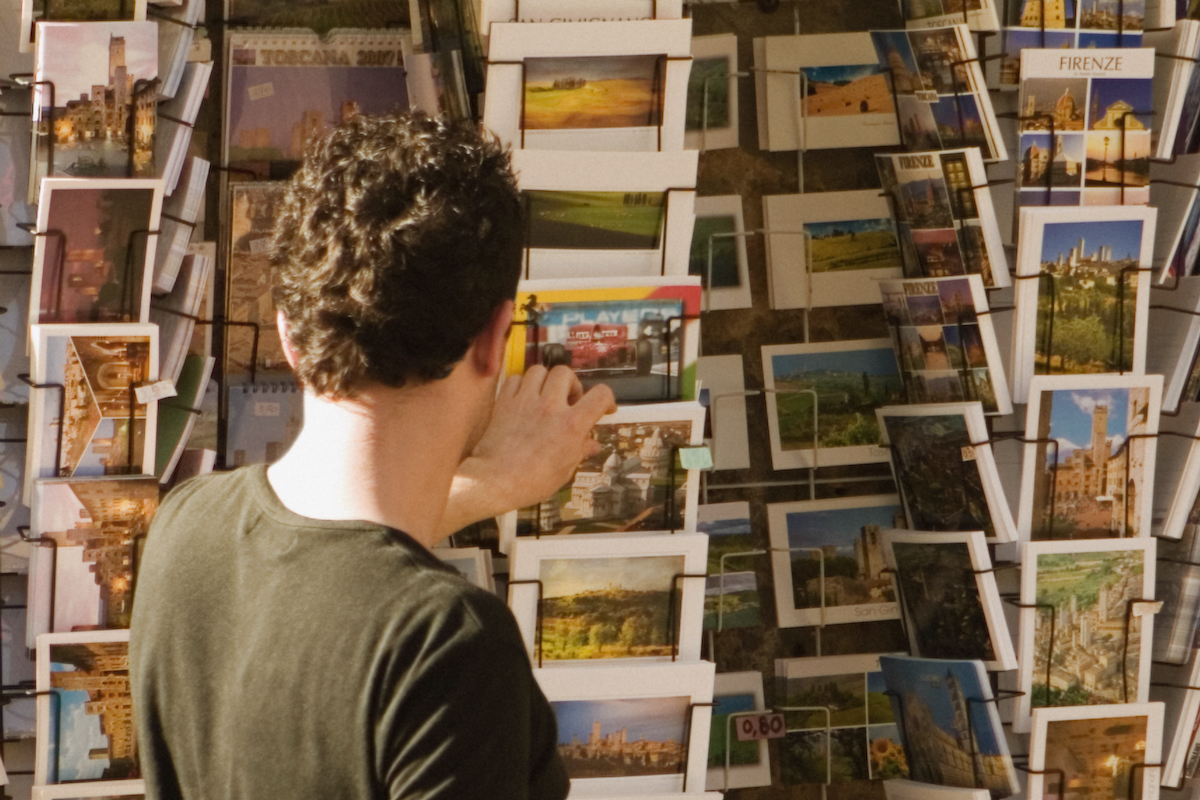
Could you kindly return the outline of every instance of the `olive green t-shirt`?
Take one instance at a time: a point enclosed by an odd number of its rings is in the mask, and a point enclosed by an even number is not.
[[[317,521],[289,512],[271,489],[264,464],[188,481],[169,495],[154,519],[138,571],[130,650],[134,706],[141,763],[150,799],[273,800],[353,798],[562,800],[569,781],[558,755],[554,713],[536,683],[515,620],[498,598],[473,586],[402,532],[370,523]]]

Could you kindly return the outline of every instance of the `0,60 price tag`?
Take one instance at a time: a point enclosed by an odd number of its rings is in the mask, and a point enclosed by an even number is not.
[[[784,715],[776,713],[741,717],[736,722],[738,741],[749,741],[765,739],[784,738],[786,734],[786,727]]]

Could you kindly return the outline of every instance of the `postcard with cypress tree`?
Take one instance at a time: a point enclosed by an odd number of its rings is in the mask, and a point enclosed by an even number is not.
[[[757,671],[721,673],[715,676],[712,722],[709,743],[707,789],[721,791],[759,786],[769,786],[771,782],[768,741],[764,739],[742,741],[738,734],[738,725],[754,724],[755,717],[741,715],[756,711],[766,713],[764,698],[762,673]]]
[[[1011,414],[1012,407],[983,283],[978,275],[880,282],[885,312],[900,368],[906,397],[910,403],[980,401],[986,414]]]
[[[768,426],[774,470],[861,463],[881,463],[888,460],[888,450],[879,446],[880,436],[875,413],[878,408],[904,401],[903,383],[892,344],[888,339],[867,339],[809,344],[769,345],[762,348]]]
[[[1160,788],[1164,707],[1161,703],[1133,702],[1124,705],[1065,708],[1039,708],[1034,710],[1030,744],[1029,779],[1025,796],[1042,798],[1059,794],[1069,796],[1072,787],[1084,787],[1092,800],[1123,800],[1131,797],[1143,800],[1158,800]]]
[[[1030,378],[1035,374],[1070,375],[1120,372],[1138,374],[1145,372],[1146,332],[1156,209],[1138,206],[1105,206],[1085,208],[1021,208],[1019,221],[1020,228],[1011,373],[1013,402],[1028,402]]]
[[[1155,571],[1155,539],[1122,539],[1034,541],[1023,543],[1019,625],[1017,689],[1023,693],[1016,698],[1013,723],[1015,732],[1029,732],[1030,708],[1145,702],[1148,696],[1153,627]]]
[[[881,532],[884,559],[893,572],[913,656],[935,659],[972,659],[982,661],[990,671],[1004,671],[1017,668],[1017,660],[1006,622],[984,537],[982,531],[929,533],[894,529]]]
[[[699,505],[697,512],[697,531],[708,535],[709,539],[705,601],[704,628],[720,630],[737,627],[751,627],[763,624],[760,596],[755,568],[764,552],[752,529],[749,503],[744,501]]]
[[[911,780],[932,784],[987,789],[994,800],[1018,794],[1020,787],[996,706],[987,672],[981,661],[882,655],[879,660],[888,695],[899,724]]]
[[[868,621],[900,619],[894,583],[883,559],[881,530],[906,527],[897,495],[869,495],[768,504],[767,508],[778,625],[782,627],[813,626]]]
[[[908,529],[932,531],[960,531],[983,530],[992,543],[1016,541],[1016,528],[1000,482],[982,408],[978,402],[884,407],[877,411],[884,446],[890,447],[893,474],[903,499]]]

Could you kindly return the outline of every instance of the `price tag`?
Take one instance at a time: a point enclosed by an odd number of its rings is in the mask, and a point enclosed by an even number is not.
[[[254,403],[254,416],[259,417],[279,417],[281,410],[281,404],[278,402],[259,401]]]
[[[1130,611],[1132,617],[1138,617],[1155,615],[1163,608],[1163,601],[1134,601]]]
[[[779,713],[769,714],[764,713],[756,716],[747,716],[739,717],[736,721],[737,735],[738,741],[750,741],[767,739],[784,738],[786,734],[786,725],[784,715]]]
[[[268,83],[259,84],[247,88],[247,94],[251,100],[258,100],[267,98],[273,96],[273,83],[267,82]]]
[[[967,462],[974,461],[976,457],[974,447],[970,446],[963,446],[961,449],[961,453],[962,461]]]
[[[250,241],[248,246],[252,255],[260,255],[267,252],[269,249],[271,241],[269,237],[262,237]]]
[[[711,452],[708,447],[704,446],[697,447],[683,448],[679,451],[681,466],[685,469],[689,470],[696,469],[712,469],[713,463]]]
[[[173,397],[177,394],[174,385],[168,380],[162,380],[154,383],[136,387],[135,392],[136,399],[139,404],[144,404],[154,401]]]

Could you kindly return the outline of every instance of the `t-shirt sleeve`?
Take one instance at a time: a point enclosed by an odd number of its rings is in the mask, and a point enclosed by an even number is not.
[[[557,727],[552,710],[533,677],[515,622],[499,602],[499,613],[487,608],[481,616],[466,610],[461,619],[453,619],[428,634],[416,659],[403,666],[399,663],[382,682],[386,696],[376,732],[379,767],[390,800],[563,800],[570,786],[557,750]]]

